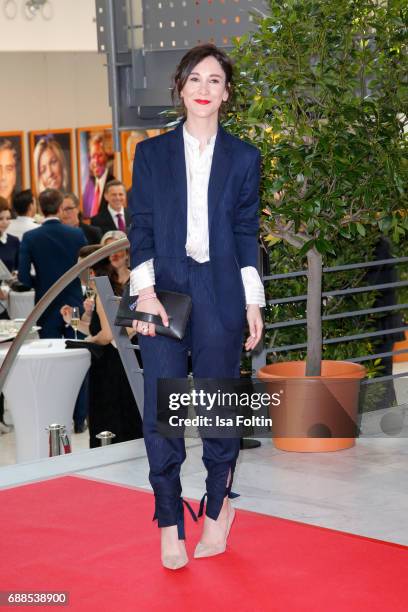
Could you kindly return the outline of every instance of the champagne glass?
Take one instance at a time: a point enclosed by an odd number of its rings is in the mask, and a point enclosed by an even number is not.
[[[77,333],[78,327],[80,320],[80,315],[79,308],[77,307],[73,307],[72,310],[72,314],[70,324],[74,331],[75,336],[75,340],[77,340]]]
[[[85,294],[88,299],[95,299],[95,291],[92,286],[88,285],[86,287]]]

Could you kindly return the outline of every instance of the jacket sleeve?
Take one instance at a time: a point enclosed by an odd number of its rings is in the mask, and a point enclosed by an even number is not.
[[[152,197],[153,189],[151,172],[148,166],[143,149],[143,143],[139,143],[136,148],[133,168],[132,187],[131,195],[129,205],[131,216],[131,225],[128,236],[130,244],[130,250],[131,268],[133,269],[140,264],[155,257],[155,252],[153,222],[153,214]]]
[[[21,283],[28,287],[33,287],[33,280],[30,273],[31,265],[32,261],[30,253],[29,242],[28,237],[24,235],[20,247],[19,254],[18,277]]]
[[[14,270],[18,270],[19,260],[20,241],[17,237],[16,239],[16,246],[14,254]]]
[[[257,268],[258,262],[259,200],[260,166],[260,152],[256,151],[249,165],[239,196],[235,209],[233,230],[235,239],[236,251],[238,255],[238,263],[240,268],[251,266]]]

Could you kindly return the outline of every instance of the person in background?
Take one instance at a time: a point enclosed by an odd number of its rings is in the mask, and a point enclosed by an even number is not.
[[[96,356],[91,350],[91,367],[89,371],[89,406],[88,421],[90,436],[90,448],[101,445],[95,435],[103,431],[112,431],[115,435],[113,442],[117,443],[142,437],[142,420],[121,361],[118,351],[112,343],[113,337],[109,323],[97,293],[95,302],[87,298],[84,303],[84,310],[79,328],[80,332],[87,335],[86,340],[103,347],[102,355]],[[93,265],[92,271],[95,276],[108,276],[116,295],[122,295],[123,286],[119,279],[117,272],[110,262],[108,257]],[[90,245],[81,249],[79,255],[83,259],[101,248],[98,245]],[[61,310],[61,314],[66,322],[70,322],[72,310],[71,305],[65,305]]]
[[[36,185],[38,194],[47,189],[53,189],[66,191],[68,188],[68,175],[67,162],[63,151],[59,143],[53,138],[44,137],[39,140],[36,145],[34,151],[34,164]]]
[[[44,222],[38,229],[29,231],[24,234],[20,249],[20,256],[18,272],[19,279],[24,285],[35,288],[35,299],[36,303],[62,275],[77,263],[79,249],[87,244],[82,230],[62,224],[59,218],[63,197],[60,191],[53,189],[47,189],[40,194],[39,199],[42,212],[45,218]],[[76,279],[64,288],[37,321],[41,328],[39,334],[41,338],[55,338],[68,337],[72,336],[72,330],[66,327],[59,310],[63,304],[68,303],[82,308],[82,293],[79,279]],[[35,279],[30,273],[31,264],[35,267]]]
[[[9,234],[8,230],[11,219],[11,212],[7,200],[0,196],[0,259],[10,272],[11,273],[16,271],[18,267],[20,241],[13,235]],[[5,299],[2,292],[0,299]]]
[[[20,242],[16,237],[8,234],[8,229],[10,222],[11,214],[8,202],[5,198],[0,197],[0,259],[8,269],[10,273],[15,272],[18,266],[18,259]],[[8,319],[7,306],[8,286],[2,286],[0,283],[0,319]],[[8,433],[13,429],[4,422],[4,398],[2,394],[0,396],[0,434]]]
[[[129,282],[130,273],[129,266],[129,253],[127,249],[122,250],[109,256],[109,261],[116,272],[118,276],[119,283],[123,286]],[[101,241],[101,246],[105,246],[119,240],[127,237],[124,231],[116,230],[105,233]]]
[[[17,180],[17,152],[12,142],[8,138],[0,140],[0,197],[5,198],[9,207],[11,209],[13,193],[15,189]]]
[[[115,179],[107,183],[105,190],[105,198],[107,203],[106,207],[101,208],[99,214],[91,218],[91,224],[100,228],[103,234],[112,230],[118,230],[127,232],[131,220],[129,211],[127,207],[127,198],[125,186],[121,181]]]
[[[34,222],[33,218],[36,213],[36,204],[31,189],[27,189],[17,193],[13,199],[13,207],[16,214],[16,218],[11,220],[8,231],[8,233],[16,237],[21,241],[23,236],[26,232],[39,227],[39,225]]]
[[[82,222],[82,216],[79,207],[79,198],[73,193],[68,193],[64,194],[63,201],[60,210],[60,217],[63,224],[81,229],[89,245],[95,244],[99,244],[102,234],[101,230],[98,228]]]
[[[107,205],[104,196],[105,187],[107,183],[115,179],[109,168],[108,159],[108,155],[105,148],[104,134],[99,132],[92,135],[89,141],[89,176],[82,196],[84,216],[88,218],[96,215]]]

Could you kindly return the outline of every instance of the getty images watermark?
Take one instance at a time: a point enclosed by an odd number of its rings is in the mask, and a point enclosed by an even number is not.
[[[280,406],[282,390],[270,391],[264,384],[261,388],[249,379],[194,379],[194,383],[188,379],[163,379],[158,382],[158,424],[159,432],[167,437],[240,437],[262,432],[265,436],[270,437],[272,424],[271,410]]]
[[[390,389],[382,384],[373,384],[356,394],[352,406],[348,399],[350,395],[350,387],[355,385],[355,380],[315,380],[306,392],[302,381],[294,380],[223,379],[162,379],[158,381],[157,427],[160,434],[168,438],[190,437],[215,438],[254,436],[258,438],[283,437],[351,438],[360,437],[408,437],[408,405],[392,406]]]
[[[272,406],[279,406],[281,402],[280,392],[270,394],[266,392],[261,393],[255,392],[251,393],[245,392],[226,392],[219,389],[215,392],[207,392],[203,389],[193,389],[188,393],[177,392],[169,394],[169,410],[178,412],[182,408],[195,407],[207,412],[214,411],[215,415],[199,414],[194,417],[187,417],[179,413],[169,416],[169,426],[212,426],[233,427],[237,426],[268,427],[272,426],[272,418],[264,415],[252,414],[248,416],[239,410],[244,408],[255,411]],[[228,416],[223,415],[219,412],[215,412],[227,408],[238,411]]]

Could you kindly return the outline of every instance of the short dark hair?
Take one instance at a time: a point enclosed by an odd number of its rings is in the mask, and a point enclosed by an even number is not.
[[[64,197],[62,192],[58,190],[54,189],[46,189],[40,193],[39,197],[39,201],[42,212],[45,217],[49,216],[56,215],[62,203]]]
[[[107,193],[111,187],[114,187],[119,186],[123,187],[126,192],[126,190],[125,186],[120,180],[116,179],[111,179],[105,186],[104,193]]]
[[[73,200],[72,201],[76,207],[79,207],[79,203],[80,204],[78,196],[72,192],[64,192],[63,197],[64,200],[67,199]]]
[[[33,193],[31,189],[27,189],[19,192],[14,195],[13,200],[13,207],[18,216],[25,216],[30,206],[34,201]]]
[[[226,88],[229,93],[229,98],[227,102],[222,104],[220,111],[221,112],[227,108],[227,105],[231,98],[233,81],[233,65],[231,60],[223,50],[210,43],[205,43],[194,47],[187,52],[182,58],[176,69],[172,77],[171,97],[174,105],[180,113],[185,115],[185,110],[183,101],[180,94],[185,85],[188,78],[194,67],[207,57],[212,56],[219,62],[225,75],[226,83]]]

